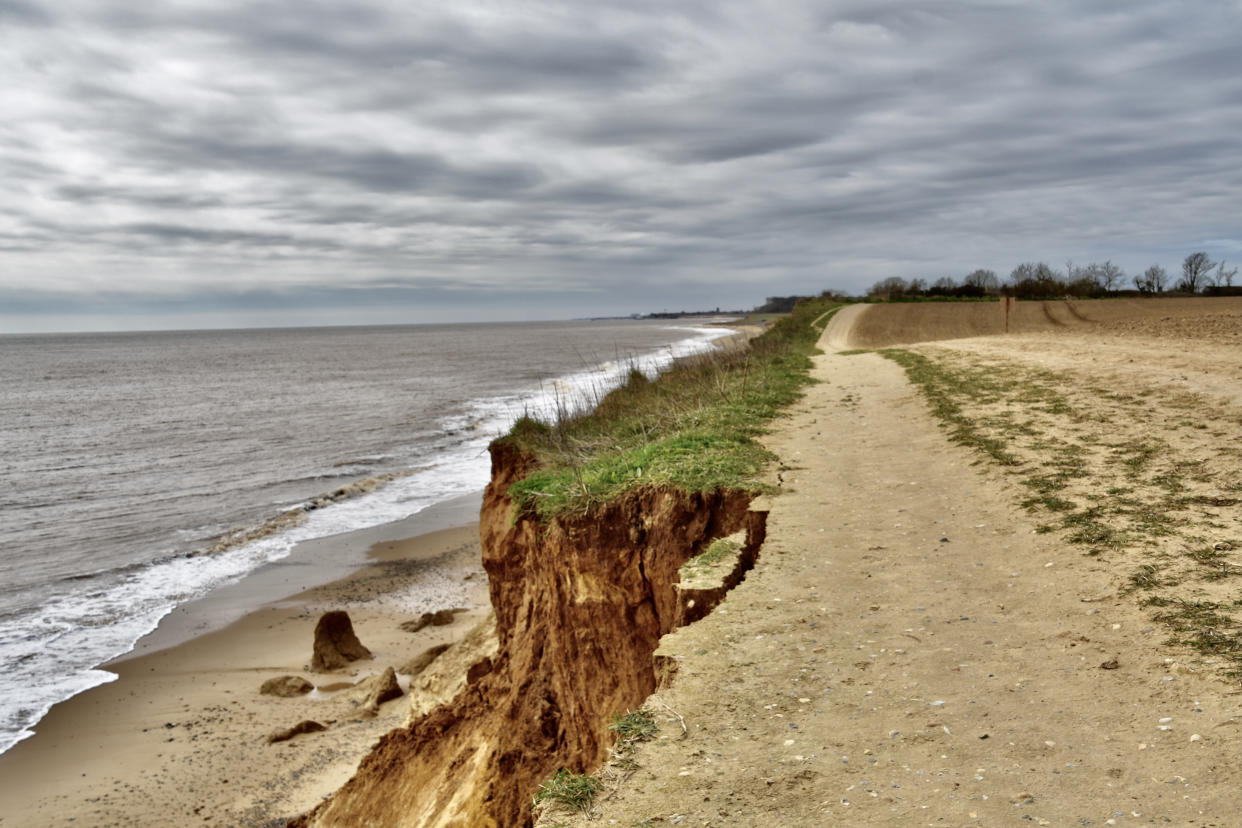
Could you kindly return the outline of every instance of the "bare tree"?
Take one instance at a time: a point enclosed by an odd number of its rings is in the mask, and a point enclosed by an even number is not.
[[[900,277],[889,277],[873,284],[868,291],[868,296],[872,297],[891,296],[896,296],[905,294],[908,288],[906,281]]]
[[[1010,281],[1015,284],[1027,281],[1041,283],[1049,283],[1058,281],[1056,272],[1044,262],[1035,263],[1031,262],[1026,262],[1017,266],[1010,274]]]
[[[1231,270],[1225,270],[1225,261],[1223,260],[1217,264],[1216,270],[1216,274],[1213,278],[1214,284],[1219,287],[1232,287],[1234,279],[1238,272],[1238,267]]]
[[[1182,276],[1177,285],[1177,290],[1196,293],[1208,285],[1210,271],[1216,267],[1216,263],[1211,261],[1206,252],[1195,252],[1186,257],[1182,266]]]
[[[1104,263],[1093,263],[1082,269],[1082,273],[1096,283],[1107,293],[1119,288],[1124,281],[1125,277],[1124,271],[1107,259]]]
[[[999,289],[1000,283],[996,273],[993,271],[985,269],[977,269],[965,277],[963,283],[965,285],[979,288],[988,293],[994,293]]]
[[[1134,275],[1134,281],[1136,288],[1143,292],[1158,293],[1163,291],[1167,283],[1167,273],[1163,267],[1153,264],[1142,273]]]
[[[1050,266],[1042,262],[1027,262],[1019,265],[1010,273],[1009,280],[1013,294],[1020,297],[1046,299],[1065,294],[1067,286]]]

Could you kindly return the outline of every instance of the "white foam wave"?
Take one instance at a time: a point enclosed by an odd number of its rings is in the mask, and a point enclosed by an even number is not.
[[[358,497],[336,502],[308,513],[305,521],[289,529],[215,554],[171,558],[118,576],[103,589],[96,583],[54,600],[36,612],[0,622],[0,663],[10,666],[0,674],[0,754],[32,734],[31,729],[55,703],[117,678],[97,666],[127,652],[177,606],[205,595],[214,588],[237,581],[260,566],[286,557],[297,543],[397,521],[418,513],[430,505],[483,489],[489,479],[486,446],[523,414],[551,418],[559,411],[588,409],[636,368],[653,378],[675,359],[712,349],[712,341],[730,333],[727,329],[681,328],[692,335],[661,350],[598,365],[508,396],[470,401],[462,414],[439,420],[440,433],[456,433],[455,442],[418,461],[426,467]]]

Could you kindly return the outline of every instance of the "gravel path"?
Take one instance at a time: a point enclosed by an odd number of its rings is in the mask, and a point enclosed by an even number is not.
[[[1034,534],[1036,521],[1016,505],[1023,495],[969,451],[949,443],[897,366],[875,354],[818,357],[819,380],[769,442],[782,459],[780,495],[769,499],[768,537],[757,566],[710,617],[666,637],[659,652],[681,663],[676,680],[649,704],[661,713],[661,736],[603,772],[608,784],[589,817],[549,810],[538,825],[987,825],[1123,825],[1236,826],[1242,811],[1242,724],[1237,687],[1195,667],[1187,654],[1162,645],[1168,631],[1149,621],[1132,596],[1119,595],[1117,574],[1052,535]]]

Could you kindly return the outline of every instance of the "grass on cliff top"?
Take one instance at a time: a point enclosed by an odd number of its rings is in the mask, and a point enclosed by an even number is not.
[[[760,336],[733,347],[680,360],[653,381],[634,369],[625,384],[603,397],[591,413],[562,415],[553,424],[522,417],[504,439],[536,455],[540,467],[509,490],[521,509],[533,509],[544,520],[569,512],[580,512],[640,485],[666,485],[689,491],[709,491],[724,487],[760,491],[759,474],[773,456],[756,441],[771,419],[800,396],[802,386],[809,382],[810,359],[822,330],[840,304],[827,299],[807,300]]]
[[[602,786],[596,778],[583,774],[578,774],[562,769],[542,784],[533,797],[533,805],[537,806],[546,801],[557,802],[569,808],[585,813],[589,811],[596,795]]]

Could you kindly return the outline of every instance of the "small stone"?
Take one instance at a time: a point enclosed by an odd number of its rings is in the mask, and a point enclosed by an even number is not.
[[[946,703],[942,700],[935,701],[929,702],[929,706],[940,707]]]
[[[1192,734],[1189,739],[1190,742],[1196,742],[1201,741],[1201,736],[1198,734]]]

